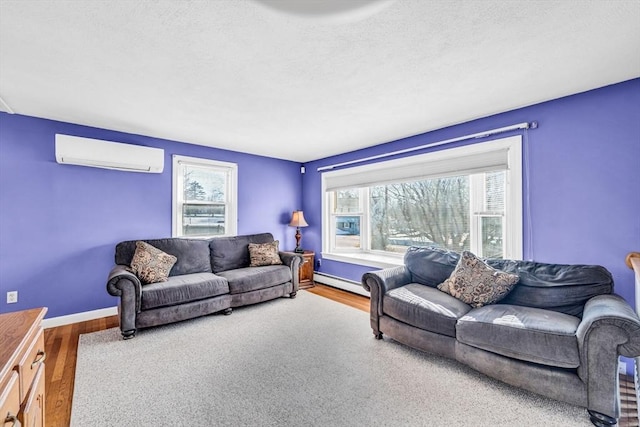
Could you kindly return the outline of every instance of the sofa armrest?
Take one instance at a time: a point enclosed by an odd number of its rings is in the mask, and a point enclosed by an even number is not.
[[[410,271],[404,266],[394,267],[365,273],[362,278],[362,284],[364,289],[372,293],[372,294],[377,291],[379,295],[383,295],[390,290],[410,283],[411,279]]]
[[[373,332],[376,337],[381,337],[379,327],[379,319],[383,312],[383,297],[389,290],[403,286],[411,282],[411,275],[406,266],[400,266],[366,273],[362,276],[362,285],[364,289],[370,292],[370,319]]]
[[[578,326],[576,333],[580,355],[580,365],[578,373],[587,386],[588,392],[589,409],[614,417],[618,416],[618,410],[616,402],[618,367],[618,359],[620,355],[632,358],[640,356],[640,319],[626,301],[618,295],[611,294],[596,296],[588,301],[585,306],[581,322]]]
[[[288,266],[291,270],[292,276],[293,292],[297,292],[299,288],[299,269],[303,259],[302,255],[297,254],[293,253],[280,251],[279,254],[283,264]]]
[[[141,311],[141,305],[142,285],[138,277],[128,270],[127,266],[123,265],[116,265],[109,274],[107,281],[107,290],[110,295],[120,297],[119,306],[120,327],[122,332],[135,330],[136,315]]]
[[[603,347],[614,344],[619,355],[632,358],[640,356],[640,319],[627,302],[620,296],[613,294],[596,296],[588,301],[585,306],[582,320],[576,332],[581,350],[581,355],[589,349],[585,346],[591,341],[597,340],[597,344]],[[603,328],[608,328],[616,331],[615,337],[601,334]]]

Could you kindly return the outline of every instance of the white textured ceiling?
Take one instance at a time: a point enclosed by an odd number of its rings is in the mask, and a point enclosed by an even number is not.
[[[344,15],[310,14],[300,10],[287,13],[285,3],[274,4],[267,0],[171,1],[106,1],[0,0],[0,99],[0,110],[40,117],[304,162],[393,140],[496,113],[623,81],[640,76],[640,1],[490,0],[472,1],[382,0],[367,10],[346,10]]]

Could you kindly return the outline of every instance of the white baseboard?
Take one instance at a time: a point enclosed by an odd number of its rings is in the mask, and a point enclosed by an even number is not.
[[[322,273],[314,272],[313,280],[319,283],[324,284],[341,289],[364,296],[370,297],[370,294],[364,289],[360,283],[346,279],[335,276],[329,275]]]
[[[62,316],[44,319],[42,322],[42,326],[46,329],[85,321],[97,319],[110,316],[117,315],[118,311],[116,306],[91,311],[83,312]]]

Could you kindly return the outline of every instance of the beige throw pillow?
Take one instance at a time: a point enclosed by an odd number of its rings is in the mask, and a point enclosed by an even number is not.
[[[273,265],[278,265],[282,264],[279,254],[279,241],[277,240],[272,242],[260,244],[249,243],[250,263],[250,267]]]
[[[463,251],[455,269],[452,273],[449,278],[439,285],[438,289],[449,294],[465,303],[477,308],[484,305],[496,303],[507,295],[513,288],[519,280],[519,275],[507,273],[495,269],[486,264],[472,253],[468,251]]]
[[[145,242],[136,241],[136,249],[130,266],[132,271],[136,274],[143,284],[148,284],[166,281],[173,266],[177,260],[175,256],[168,254],[153,246]]]

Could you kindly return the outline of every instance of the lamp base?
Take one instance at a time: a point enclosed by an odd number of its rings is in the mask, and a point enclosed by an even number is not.
[[[300,253],[300,254],[304,253],[304,249],[300,248],[301,247],[297,247],[294,249],[294,253]]]

